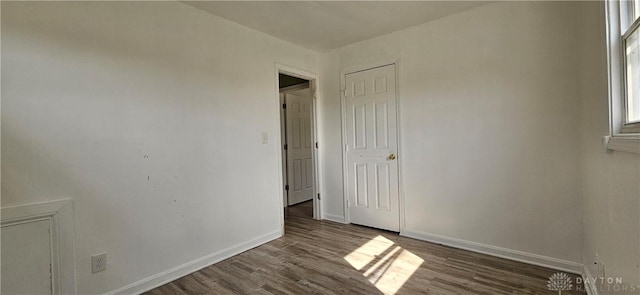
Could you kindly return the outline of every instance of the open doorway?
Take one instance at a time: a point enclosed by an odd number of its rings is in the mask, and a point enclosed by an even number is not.
[[[320,219],[320,198],[317,163],[317,150],[315,113],[316,83],[316,76],[298,72],[294,70],[278,68],[278,82],[280,109],[281,153],[282,163],[281,167],[282,175],[282,191],[283,219],[297,218]]]

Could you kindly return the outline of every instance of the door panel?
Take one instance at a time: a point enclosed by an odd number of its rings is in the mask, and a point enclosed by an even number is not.
[[[355,188],[356,201],[355,205],[359,207],[363,207],[368,208],[368,182],[367,163],[355,163],[355,185],[354,190]]]
[[[366,123],[367,123],[366,116],[367,111],[366,110],[366,105],[355,105],[351,108],[353,108],[353,124],[354,128],[353,137],[353,145],[354,149],[367,149],[367,141],[366,130],[367,132]]]
[[[350,222],[399,232],[399,207],[398,166],[395,155],[397,155],[397,122],[396,111],[397,107],[395,65],[390,65],[345,75],[345,82],[347,88],[345,92],[346,136],[347,187]]]
[[[287,125],[287,144],[288,182],[289,186],[288,199],[288,205],[292,205],[301,202],[311,200],[313,196],[313,182],[312,147],[311,104],[311,97],[293,94],[285,94]]]
[[[303,118],[302,121],[302,126],[303,130],[307,130],[310,132],[303,132],[302,131],[304,148],[312,149],[310,148],[312,147],[311,130],[312,130],[310,122],[310,118]],[[310,109],[306,108],[305,108],[304,112],[310,114]]]
[[[294,179],[293,180],[292,187],[293,191],[300,191],[303,189],[302,184],[302,161],[299,159],[294,159],[293,162],[293,169],[292,174]]]
[[[39,220],[7,226],[3,226],[0,231],[2,238],[2,244],[1,251],[2,259],[1,264],[2,284],[0,293],[5,294],[53,294],[52,269],[54,262],[52,258],[51,229],[51,224],[49,220]]]
[[[313,189],[313,170],[312,159],[305,159],[305,165],[306,171],[305,175],[306,177],[305,188],[308,189]]]
[[[376,184],[376,192],[375,190],[376,198],[376,208],[384,210],[390,210],[390,196],[391,198],[389,181],[390,181],[389,169],[389,165],[385,164],[376,164],[376,178],[375,176]]]
[[[387,102],[383,103],[378,103],[374,104],[374,119],[375,125],[374,127],[375,131],[374,135],[375,137],[374,141],[376,149],[389,149],[388,132],[388,119]]]

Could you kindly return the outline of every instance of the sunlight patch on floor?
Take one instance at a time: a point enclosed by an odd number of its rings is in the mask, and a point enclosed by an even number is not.
[[[380,235],[372,239],[343,258],[352,265],[356,270],[360,270],[368,264],[394,244],[392,241]]]
[[[411,277],[424,261],[423,259],[397,245],[392,241],[380,235],[378,235],[357,249],[345,256],[344,259],[352,265],[357,270],[361,272],[368,280],[372,284],[385,294],[395,294],[406,282]]]

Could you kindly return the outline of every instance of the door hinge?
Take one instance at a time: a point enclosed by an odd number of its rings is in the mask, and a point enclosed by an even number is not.
[[[284,104],[282,105],[283,109],[286,109],[286,104]]]
[[[318,146],[318,142],[315,142],[315,148],[318,149],[319,147]]]
[[[284,144],[284,150],[287,150],[288,148],[288,144]]]
[[[287,185],[289,184],[285,185],[285,190],[288,191],[289,191],[289,185]]]
[[[320,200],[321,199],[320,194],[319,192],[317,195],[317,199]]]

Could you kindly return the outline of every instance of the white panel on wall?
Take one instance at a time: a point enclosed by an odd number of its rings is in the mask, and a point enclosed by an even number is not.
[[[76,294],[75,275],[75,251],[74,228],[72,203],[70,199],[60,200],[1,208],[1,228],[0,233],[1,239],[1,294]]]
[[[51,268],[53,263],[52,258],[52,248],[50,232],[51,226],[50,219],[47,218],[3,226],[0,231],[0,236],[2,237],[1,254],[1,271],[2,281],[1,294],[52,294],[53,289]]]

